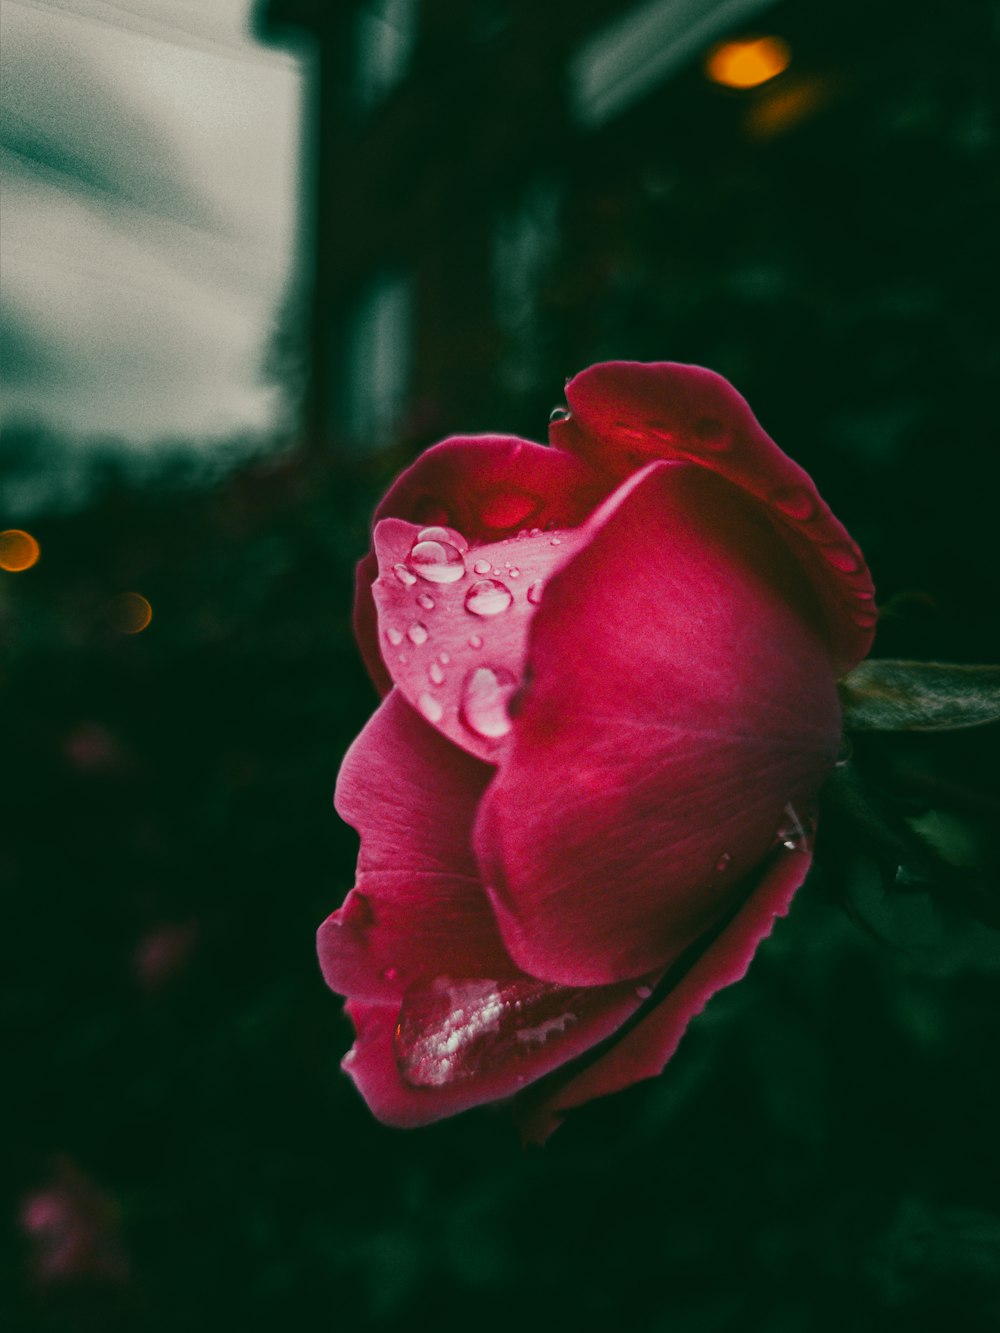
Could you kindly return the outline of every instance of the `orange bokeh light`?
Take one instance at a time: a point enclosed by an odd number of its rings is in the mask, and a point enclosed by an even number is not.
[[[108,616],[115,629],[126,634],[136,634],[147,628],[152,619],[152,608],[148,600],[137,592],[124,592],[114,598],[108,608]]]
[[[0,568],[12,572],[20,572],[31,568],[36,564],[40,556],[40,546],[36,539],[26,531],[15,529],[0,531]]]
[[[709,79],[723,86],[738,89],[749,89],[760,85],[782,73],[790,64],[791,54],[788,44],[778,37],[771,36],[748,40],[720,43],[709,52],[705,65],[705,72]]]

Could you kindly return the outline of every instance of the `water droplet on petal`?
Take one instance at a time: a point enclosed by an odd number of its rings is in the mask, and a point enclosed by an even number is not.
[[[481,649],[483,646],[483,638],[477,634],[472,634],[468,641],[469,646],[474,649]]]
[[[429,636],[428,628],[421,622],[416,622],[407,629],[407,638],[415,645],[420,645],[426,642]]]
[[[802,521],[809,518],[815,513],[816,507],[814,497],[806,487],[788,487],[774,493],[771,497],[771,501],[778,510],[791,518]]]
[[[535,605],[540,603],[544,586],[544,582],[540,580],[529,585],[527,592],[527,600],[531,603]]]
[[[503,612],[512,604],[513,596],[508,587],[498,579],[484,579],[473,584],[467,592],[464,605],[467,611],[478,616],[494,616]]]
[[[807,832],[793,806],[789,803],[785,808],[784,813],[786,817],[776,835],[777,839],[786,850],[793,851],[805,850],[807,839]]]
[[[570,420],[572,415],[569,409],[564,407],[556,407],[550,413],[549,418],[549,422],[553,424]]]
[[[438,656],[438,661],[443,665],[447,665],[450,661],[450,654],[446,651],[441,651]]]
[[[636,997],[642,1000],[648,999],[652,995],[653,991],[651,987],[646,985],[642,985],[635,988],[635,993]]]
[[[557,536],[553,536],[550,541],[550,545],[554,547],[561,545],[561,538]]]
[[[416,583],[416,577],[403,563],[396,563],[393,567],[393,571],[398,581],[405,586],[411,586]]]
[[[511,673],[502,668],[479,667],[472,671],[466,679],[463,689],[459,716],[468,729],[481,738],[493,740],[506,735],[511,729],[512,724],[507,711],[507,703],[517,686],[517,682]]]
[[[521,572],[519,568],[515,566],[511,566],[509,570],[509,577],[513,579],[520,577]]]
[[[370,902],[364,894],[352,889],[339,911],[339,924],[353,929],[364,929],[373,923],[374,915]]]
[[[730,864],[732,858],[730,853],[724,852],[717,861],[715,868],[717,872],[724,872]]]
[[[401,631],[395,628],[391,627],[385,630],[385,636],[390,645],[397,647],[402,643],[404,637]]]
[[[443,670],[437,661],[431,663],[428,669],[428,677],[434,685],[439,686],[443,683],[445,678]]]
[[[705,416],[697,419],[693,424],[692,432],[697,442],[701,445],[713,451],[721,451],[730,447],[732,440],[731,432],[724,422],[711,416]]]
[[[440,701],[429,693],[425,692],[418,697],[418,708],[425,718],[432,723],[438,723],[443,716],[444,708]]]
[[[427,581],[442,584],[452,583],[462,578],[466,572],[461,552],[452,543],[433,540],[417,541],[407,559],[408,566],[417,575]]]
[[[860,561],[850,548],[841,542],[821,547],[823,553],[828,562],[841,572],[850,573],[860,568]]]
[[[465,1080],[485,1070],[528,1058],[573,1028],[587,999],[585,992],[534,980],[453,979],[444,975],[429,983],[417,982],[405,992],[393,1038],[394,1056],[402,1080],[413,1088],[441,1087]]]
[[[531,537],[536,537],[540,535],[542,531],[539,527],[531,528],[528,534]]]
[[[473,567],[474,572],[479,575],[484,575],[489,573],[491,569],[491,561],[484,559],[479,559],[474,562]]]
[[[435,602],[429,593],[423,592],[418,595],[416,600],[421,607],[428,611],[433,610],[435,606]]]
[[[415,544],[427,541],[435,541],[453,546],[461,552],[468,551],[468,543],[464,536],[455,529],[442,525],[436,525],[423,528],[416,535]]]

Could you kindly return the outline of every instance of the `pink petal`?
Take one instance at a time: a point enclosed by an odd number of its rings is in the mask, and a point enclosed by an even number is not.
[[[448,541],[419,541],[422,530],[402,519],[380,520],[373,535],[380,575],[372,587],[384,660],[397,687],[414,709],[456,745],[482,759],[495,762],[512,726],[505,705],[522,681],[529,626],[549,580],[585,540],[583,528],[539,532],[462,550]]]
[[[570,419],[552,423],[551,442],[587,460],[591,465],[617,480],[656,458],[689,458],[719,474],[759,500],[813,583],[823,609],[838,671],[843,674],[869,653],[874,633],[873,584],[860,551],[819,495],[810,476],[783,453],[758,424],[747,402],[723,377],[700,367],[663,363],[611,362],[589,368],[570,381],[565,392],[571,411]]]
[[[810,589],[785,547],[743,494],[719,476],[690,463],[658,463],[631,481],[588,523],[586,544],[551,582],[533,623],[529,656],[530,689],[523,693],[511,740],[479,809],[474,841],[505,944],[517,965],[534,976],[566,985],[604,985],[663,968],[721,917],[773,846],[788,803],[801,810],[832,768],[839,742],[840,720],[834,673]]]
[[[509,436],[453,437],[425,451],[394,483],[375,512],[374,523],[389,517],[402,518],[418,526],[443,525],[459,530],[471,545],[492,543],[524,528],[577,527],[611,488],[582,461],[569,454]],[[391,686],[390,673],[386,670],[378,637],[375,609],[370,590],[379,570],[372,551],[358,565],[355,611],[355,628],[364,661],[377,687],[384,694]]]
[[[542,1100],[525,1100],[519,1117],[523,1136],[527,1142],[541,1143],[557,1128],[567,1110],[659,1074],[673,1055],[687,1027],[717,991],[744,977],[759,945],[771,932],[776,918],[786,914],[795,893],[805,879],[812,860],[812,847],[804,844],[792,851],[778,850],[768,864],[755,888],[734,916],[671,989],[652,1011],[593,1063],[559,1082],[558,1077],[545,1088]]]

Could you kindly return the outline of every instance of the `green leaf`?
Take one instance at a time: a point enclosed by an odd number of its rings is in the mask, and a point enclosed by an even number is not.
[[[839,686],[846,730],[946,730],[984,724],[1000,719],[1000,665],[961,665],[874,659],[864,662],[842,680]]]

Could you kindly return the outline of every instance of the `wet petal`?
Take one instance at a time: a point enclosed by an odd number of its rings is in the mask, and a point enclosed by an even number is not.
[[[508,436],[453,437],[425,451],[395,482],[375,512],[374,522],[396,516],[419,527],[443,525],[461,532],[470,545],[493,543],[526,528],[564,528],[579,525],[610,489],[609,483],[597,476],[587,464],[567,453]],[[374,549],[358,565],[354,626],[365,663],[380,692],[385,693],[392,683],[378,638],[377,619],[370,589],[379,571]]]
[[[445,538],[420,540],[425,531],[401,519],[383,519],[376,527],[374,540],[380,575],[372,588],[384,661],[401,693],[426,721],[464,750],[494,763],[512,726],[505,707],[522,681],[529,624],[544,597],[545,584],[585,540],[582,528],[541,531],[463,550]]]
[[[571,417],[552,423],[551,440],[617,480],[656,458],[691,459],[731,481],[760,502],[813,583],[822,607],[839,674],[844,674],[869,653],[874,633],[873,584],[859,549],[819,495],[810,476],[782,452],[759,425],[745,399],[722,377],[701,367],[662,363],[611,362],[589,368],[569,382],[566,391]]]
[[[793,896],[805,879],[812,861],[811,845],[803,844],[790,850],[779,849],[767,864],[753,890],[736,913],[660,1001],[651,1011],[592,1063],[553,1078],[540,1099],[525,1100],[519,1117],[524,1138],[530,1142],[542,1143],[561,1122],[565,1111],[659,1074],[674,1053],[690,1021],[703,1010],[711,996],[744,977],[759,945],[771,932],[776,919],[787,914]]]
[[[723,915],[774,843],[787,804],[806,805],[832,767],[839,742],[839,709],[829,649],[819,628],[813,594],[784,545],[736,487],[696,465],[660,462],[634,479],[595,516],[577,556],[551,581],[532,627],[529,661],[530,687],[522,696],[514,730],[478,814],[475,837],[480,864],[509,953],[524,971],[564,985],[603,985],[664,967]]]

